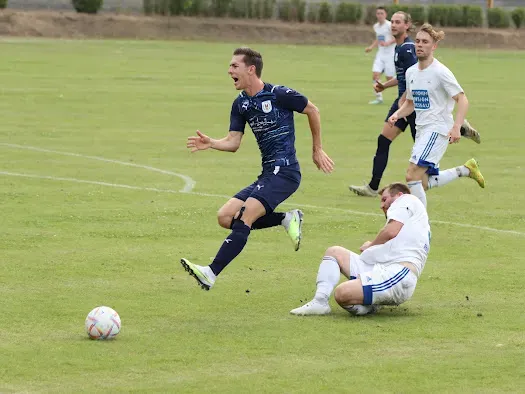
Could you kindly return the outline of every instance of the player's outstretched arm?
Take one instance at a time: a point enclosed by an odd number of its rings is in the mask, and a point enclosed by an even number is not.
[[[399,85],[398,84],[398,82],[397,78],[393,78],[383,83],[381,83],[381,82],[377,80],[375,81],[374,90],[378,93],[383,91],[388,88]]]
[[[465,94],[462,92],[452,97],[457,102],[457,109],[454,124],[448,135],[450,143],[454,143],[459,142],[461,136],[460,131],[465,119],[468,110],[469,104],[468,100]]]
[[[334,161],[322,150],[321,129],[320,114],[318,108],[312,103],[309,100],[302,113],[307,115],[312,136],[313,148],[313,152],[312,154],[313,160],[317,167],[319,169],[326,173],[332,173],[334,166]]]
[[[365,47],[365,52],[367,53],[371,51],[376,47],[378,46],[378,40],[376,40],[378,39],[374,40],[372,44],[366,48]]]
[[[210,137],[197,130],[197,136],[192,136],[188,137],[187,142],[187,146],[191,151],[192,153],[201,150],[205,150],[211,148],[217,150],[231,152],[235,152],[239,147],[242,139],[243,133],[235,131],[230,131],[226,137],[218,140],[210,138]]]
[[[365,244],[361,247],[362,251],[367,248],[372,246],[377,245],[383,244],[394,238],[398,235],[402,228],[404,224],[401,222],[391,219],[383,228],[378,234],[374,240],[367,245]]]
[[[406,99],[401,107],[388,119],[388,123],[392,126],[394,126],[398,119],[403,118],[404,118],[414,112],[414,104],[413,100],[407,99]]]

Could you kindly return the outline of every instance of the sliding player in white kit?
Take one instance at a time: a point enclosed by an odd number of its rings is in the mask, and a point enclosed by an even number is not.
[[[410,299],[415,291],[416,285],[425,265],[430,248],[430,231],[429,220],[425,207],[417,197],[411,195],[408,187],[401,183],[394,183],[387,186],[380,191],[382,209],[386,216],[386,223],[374,240],[365,242],[360,249],[362,253],[360,255],[340,246],[334,246],[327,249],[319,268],[316,284],[317,289],[313,300],[289,312],[295,315],[324,315],[330,313],[329,298],[335,288],[334,298],[340,306],[355,315],[363,315],[377,311],[379,305],[398,305]],[[350,279],[336,287],[340,279],[340,273]]]
[[[469,160],[463,165],[443,171],[439,171],[439,163],[446,151],[449,143],[457,143],[461,139],[460,130],[465,118],[468,108],[468,100],[462,88],[451,71],[434,57],[434,52],[445,35],[443,31],[437,31],[429,24],[424,24],[417,33],[415,43],[418,62],[406,71],[407,96],[403,105],[388,120],[390,124],[394,125],[396,121],[409,115],[415,110],[416,116],[416,137],[406,175],[406,180],[412,194],[418,197],[426,207],[427,203],[425,190],[432,188],[443,186],[461,177],[469,177],[477,181],[480,187],[485,188],[485,181],[474,158]],[[456,102],[457,109],[455,120],[452,113]]]
[[[366,54],[367,53],[377,46],[378,48],[374,61],[372,69],[373,75],[372,85],[375,86],[376,82],[380,79],[382,73],[384,73],[387,80],[391,80],[396,74],[396,70],[394,62],[395,45],[396,41],[392,34],[391,27],[391,22],[387,18],[387,12],[385,8],[381,6],[376,8],[376,14],[377,22],[373,26],[376,37],[372,44],[365,49]],[[374,89],[377,98],[368,104],[379,104],[383,103],[383,99],[382,92],[376,92],[374,87]]]

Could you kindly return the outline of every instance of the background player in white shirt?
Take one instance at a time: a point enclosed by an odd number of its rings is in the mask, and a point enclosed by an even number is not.
[[[291,311],[293,315],[324,315],[330,313],[329,298],[335,288],[334,298],[339,305],[353,314],[362,315],[374,312],[377,305],[399,305],[412,297],[419,277],[425,265],[430,248],[430,229],[428,216],[425,208],[419,199],[412,195],[408,187],[401,183],[393,183],[381,190],[381,208],[386,216],[386,223],[374,240],[365,242],[360,249],[362,253],[358,254],[339,246],[333,246],[327,249],[319,268],[316,284],[317,289],[313,300],[302,306]],[[349,279],[337,286],[341,273]]]
[[[387,20],[387,10],[383,7],[379,6],[376,10],[376,14],[377,22],[373,26],[376,38],[371,45],[365,49],[366,54],[374,49],[372,48],[379,47],[375,57],[372,69],[373,73],[373,87],[378,82],[383,72],[388,80],[392,79],[396,74],[394,62],[395,39],[392,34],[391,29],[391,24],[389,20]],[[383,100],[382,92],[376,92],[374,88],[376,99],[370,102],[370,104],[381,104]]]
[[[419,62],[406,71],[407,96],[404,105],[389,118],[389,124],[394,125],[397,120],[411,114],[415,109],[416,117],[416,138],[412,151],[406,177],[411,193],[419,198],[426,207],[426,195],[425,190],[435,187],[443,186],[460,177],[469,177],[477,181],[480,187],[485,188],[485,181],[479,169],[475,159],[470,159],[464,165],[439,172],[439,163],[444,155],[449,144],[459,142],[461,135],[460,129],[465,119],[469,104],[466,95],[451,71],[434,57],[434,52],[446,33],[442,31],[436,31],[430,24],[424,24],[416,36],[416,54]],[[458,106],[455,119],[452,114],[456,102]]]

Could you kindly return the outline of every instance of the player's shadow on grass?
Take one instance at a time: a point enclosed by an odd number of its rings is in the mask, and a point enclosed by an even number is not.
[[[403,318],[411,318],[419,316],[420,312],[416,309],[412,309],[408,307],[398,306],[383,306],[378,312],[371,314],[363,316],[355,316],[351,314],[343,309],[339,307],[332,307],[332,316],[336,319],[372,319],[375,321],[390,321]]]

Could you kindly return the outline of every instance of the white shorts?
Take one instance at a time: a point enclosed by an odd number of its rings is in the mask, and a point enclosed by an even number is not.
[[[371,265],[363,262],[358,254],[350,251],[350,279],[360,278],[362,282],[364,297],[363,305],[399,305],[405,302],[411,298],[415,290],[417,282],[417,276],[405,266],[398,264],[389,264],[391,265],[377,264]]]
[[[396,76],[396,71],[394,61],[394,56],[389,54],[385,55],[377,53],[373,65],[372,70],[373,72],[382,73],[389,77],[393,77]]]
[[[445,135],[434,132],[425,132],[423,133],[417,133],[414,145],[413,146],[411,156],[409,161],[421,167],[428,167],[427,173],[430,175],[439,175],[439,162],[443,157],[449,145],[449,138]]]

